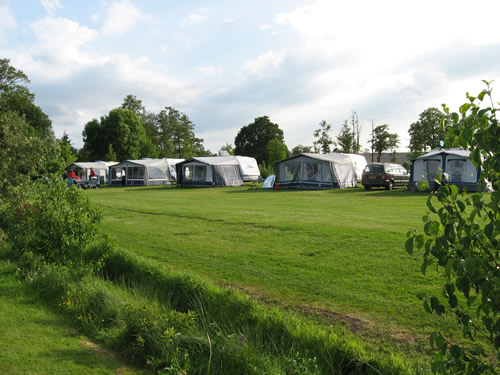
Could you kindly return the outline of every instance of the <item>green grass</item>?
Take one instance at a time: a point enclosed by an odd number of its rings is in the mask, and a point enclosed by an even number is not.
[[[134,374],[139,373],[119,361],[116,356],[92,343],[68,324],[61,320],[61,316],[49,312],[35,297],[31,297],[26,292],[26,288],[15,278],[15,267],[10,263],[4,260],[0,260],[0,374]]]
[[[224,285],[228,284],[242,289],[256,297],[317,316],[334,324],[339,319],[351,324],[355,331],[366,338],[412,354],[414,349],[425,350],[427,334],[436,328],[435,322],[423,309],[415,294],[422,290],[438,294],[441,282],[436,275],[424,276],[420,273],[420,258],[410,256],[403,250],[407,230],[422,227],[421,217],[425,214],[427,195],[397,190],[390,192],[382,190],[364,191],[360,189],[316,191],[287,191],[249,190],[245,188],[203,189],[177,189],[161,187],[143,188],[110,188],[90,191],[88,195],[104,212],[105,218],[101,229],[117,237],[120,246],[140,256],[163,262],[175,270],[198,274]]]

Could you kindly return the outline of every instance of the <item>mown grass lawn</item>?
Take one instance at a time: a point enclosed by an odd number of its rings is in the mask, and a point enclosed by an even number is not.
[[[128,367],[119,361],[116,356],[94,344],[67,324],[61,321],[61,317],[48,311],[46,307],[37,300],[27,295],[24,285],[16,279],[14,265],[0,259],[0,374],[119,374],[123,375],[145,373]]]
[[[313,312],[335,323],[339,317],[361,335],[410,352],[418,346],[424,351],[427,334],[436,327],[435,320],[423,311],[422,304],[415,296],[420,290],[439,294],[441,281],[430,269],[426,277],[420,273],[420,257],[410,257],[404,250],[405,233],[412,228],[422,228],[422,217],[426,212],[426,194],[396,191],[354,189],[317,191],[291,191],[249,190],[245,188],[181,189],[166,187],[128,187],[93,190],[88,192],[88,197],[101,208],[105,216],[102,229],[116,237],[120,246],[142,256],[164,262],[174,269],[197,274],[220,283],[238,287],[262,299],[305,312]]]

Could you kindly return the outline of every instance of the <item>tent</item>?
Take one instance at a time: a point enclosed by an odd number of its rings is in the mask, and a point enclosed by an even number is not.
[[[274,187],[275,179],[275,175],[270,175],[265,179],[263,183],[262,188],[272,189]]]
[[[235,156],[239,163],[240,168],[240,172],[242,176],[243,181],[250,181],[254,182],[258,181],[260,176],[260,171],[256,159],[252,157],[242,156]]]
[[[325,189],[340,188],[357,187],[357,180],[355,168],[350,158],[343,154],[333,153],[325,154],[301,153],[276,163],[275,168],[276,179],[275,184],[279,184],[280,189],[292,188],[307,189]]]
[[[95,161],[97,162],[75,162],[65,169],[68,171],[73,170],[76,176],[80,177],[82,182],[88,182],[90,179],[90,169],[92,168],[96,175],[100,184],[109,184],[109,167],[118,164],[117,162]]]
[[[169,177],[171,181],[174,180],[175,182],[176,178],[176,164],[181,162],[185,160],[186,159],[178,159],[166,158],[165,160],[167,161],[169,168]]]
[[[366,158],[362,155],[356,154],[342,154],[348,156],[351,160],[355,168],[358,183],[359,181],[360,183],[362,179],[362,175],[363,171],[367,164]]]
[[[241,175],[239,162],[237,158],[233,156],[216,156],[214,157],[194,157],[186,160],[176,165],[177,173],[177,183],[183,186],[206,187],[239,186],[243,184],[243,180]]]
[[[139,160],[129,160],[123,161],[115,165],[110,168],[110,179],[112,185],[157,185],[170,184],[169,171],[169,166],[166,159],[143,159]]]
[[[434,176],[443,172],[447,173],[449,177],[448,182],[458,186],[461,191],[465,187],[469,191],[478,191],[479,187],[479,180],[480,172],[477,167],[473,164],[470,158],[470,152],[462,149],[454,148],[456,149],[444,149],[434,150],[413,160],[411,166],[410,175],[409,190],[414,191],[418,190],[417,183],[424,181],[428,181],[431,189],[435,189]]]

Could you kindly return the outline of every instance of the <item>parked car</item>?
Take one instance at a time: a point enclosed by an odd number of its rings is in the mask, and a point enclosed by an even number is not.
[[[366,191],[369,190],[373,187],[383,187],[388,190],[392,190],[393,188],[398,186],[407,187],[409,183],[409,173],[402,165],[390,163],[372,163],[367,165],[363,171],[362,178],[362,183]]]

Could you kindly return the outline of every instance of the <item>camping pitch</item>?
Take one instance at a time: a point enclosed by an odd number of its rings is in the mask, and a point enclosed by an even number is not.
[[[276,163],[275,168],[276,179],[275,183],[279,185],[280,189],[292,188],[307,189],[325,189],[340,188],[357,187],[357,179],[354,164],[349,156],[342,154],[333,153],[325,154],[302,153]]]
[[[477,167],[473,164],[470,158],[470,152],[462,149],[441,149],[439,150],[434,150],[413,160],[412,161],[409,186],[409,190],[414,191],[418,190],[418,183],[425,181],[429,182],[430,190],[435,188],[434,176],[443,172],[447,173],[449,179],[447,182],[458,186],[461,191],[465,188],[469,191],[479,191],[479,178],[480,172]]]
[[[208,187],[239,186],[243,184],[243,180],[240,169],[240,164],[237,158],[233,156],[218,156],[216,157],[194,157],[177,164],[176,166],[177,172],[177,183],[182,186]]]

